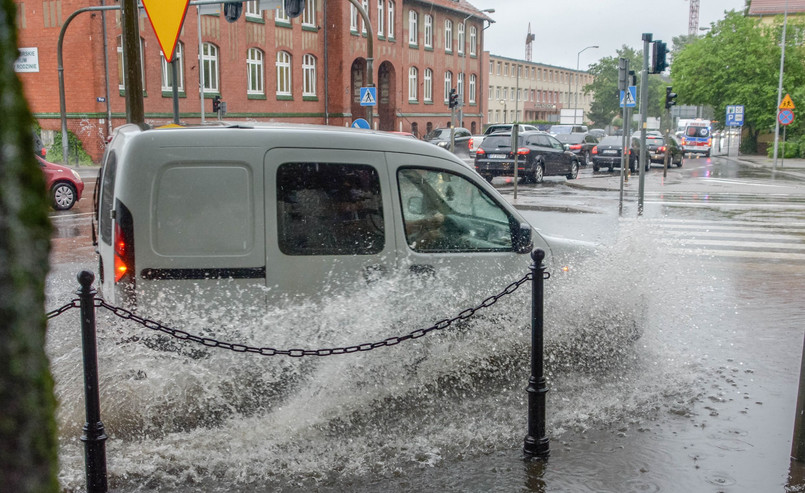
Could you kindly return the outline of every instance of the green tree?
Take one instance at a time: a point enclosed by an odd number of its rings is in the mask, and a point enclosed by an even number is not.
[[[724,19],[712,25],[708,33],[687,45],[675,56],[671,66],[671,73],[674,91],[679,94],[678,100],[679,104],[708,105],[714,109],[716,115],[725,115],[726,105],[741,104],[745,106],[744,125],[750,137],[744,141],[744,151],[755,152],[758,134],[774,128],[777,111],[777,93],[781,50],[780,46],[781,22],[770,25],[762,25],[758,19],[745,16],[738,12],[732,11],[727,13]],[[794,32],[802,32],[803,26],[789,20],[783,83],[784,92],[789,91],[795,94],[805,83],[805,68],[803,47],[796,44]]]
[[[50,233],[44,178],[33,155],[32,118],[23,95],[21,84],[12,68],[17,55],[15,1],[0,0],[0,94],[3,100],[3,116],[0,120],[0,486],[0,490],[12,492],[58,492],[55,411],[53,384],[45,351],[44,284],[49,265]]]

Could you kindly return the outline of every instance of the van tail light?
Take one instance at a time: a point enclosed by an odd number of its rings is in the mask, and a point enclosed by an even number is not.
[[[575,145],[570,145],[569,148],[571,150],[581,150],[582,146],[579,144]]]
[[[114,213],[115,225],[113,242],[114,258],[114,282],[122,287],[124,292],[133,300],[136,276],[135,263],[135,252],[133,219],[131,214],[127,207],[118,200],[116,200]]]
[[[658,148],[658,152],[666,152],[666,148],[665,146],[661,146]]]
[[[477,156],[478,155],[484,155],[486,154],[484,150],[480,148],[476,151]]]
[[[527,155],[531,153],[530,149],[525,147],[522,147],[517,149],[517,155]]]
[[[592,150],[592,154],[598,154],[598,147],[596,146],[594,146]]]

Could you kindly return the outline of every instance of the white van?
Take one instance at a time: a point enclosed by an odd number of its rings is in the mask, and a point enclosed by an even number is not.
[[[543,248],[550,263],[550,246],[496,190],[454,155],[437,146],[388,133],[327,126],[238,124],[228,125],[146,129],[130,124],[117,129],[105,156],[96,198],[101,291],[107,302],[120,305],[138,305],[169,296],[209,296],[214,299],[221,282],[258,301],[269,302],[273,296],[308,296],[348,287],[350,283],[365,283],[394,274],[452,276],[456,282],[485,286],[487,290],[503,287],[527,274],[532,248]]]

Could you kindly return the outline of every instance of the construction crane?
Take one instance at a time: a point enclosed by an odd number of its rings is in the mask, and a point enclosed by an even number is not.
[[[532,43],[535,39],[535,34],[531,34],[531,27],[529,22],[528,31],[526,39],[525,52],[525,60],[531,63],[532,59]]]
[[[688,35],[690,36],[694,36],[698,34],[699,26],[699,12],[700,0],[690,0],[689,18]]]

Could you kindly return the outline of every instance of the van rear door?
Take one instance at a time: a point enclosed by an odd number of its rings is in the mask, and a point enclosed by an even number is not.
[[[383,153],[354,150],[277,148],[269,150],[265,158],[265,170],[267,274],[266,281],[270,296],[316,296],[340,293],[388,275],[394,264],[396,251],[388,173]]]

